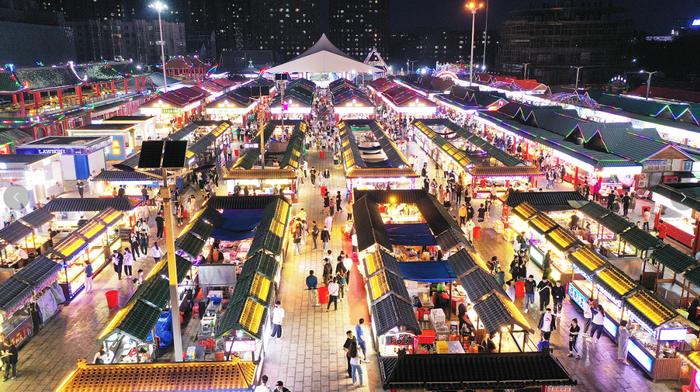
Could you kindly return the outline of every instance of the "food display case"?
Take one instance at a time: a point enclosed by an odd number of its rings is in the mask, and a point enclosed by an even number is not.
[[[630,357],[654,380],[678,380],[682,361],[678,353],[679,349],[684,349],[688,329],[693,327],[688,320],[680,316],[670,305],[666,304],[645,289],[641,289],[625,298],[625,308],[628,312],[630,321],[636,327],[632,329],[629,352]]]

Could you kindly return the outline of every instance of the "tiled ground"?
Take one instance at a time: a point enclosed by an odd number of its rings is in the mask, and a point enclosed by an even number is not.
[[[65,376],[75,369],[77,360],[83,358],[92,361],[94,354],[99,348],[98,335],[117,311],[108,309],[105,297],[105,291],[116,289],[120,290],[120,304],[124,304],[135,290],[133,286],[124,279],[119,281],[110,264],[93,279],[93,291],[89,293],[82,292],[68,306],[62,306],[60,312],[19,351],[18,378],[0,384],[0,391],[23,391],[32,392],[53,391]],[[141,268],[148,274],[154,263],[153,258],[143,258],[135,262],[133,269],[134,274]],[[156,238],[154,229],[151,238]]]
[[[338,311],[326,311],[325,307],[313,307],[308,303],[304,280],[311,268],[320,276],[322,272],[322,250],[312,250],[312,243],[308,241],[301,255],[295,255],[291,247],[282,271],[282,280],[279,296],[286,313],[282,339],[269,341],[263,372],[273,381],[281,380],[293,391],[315,391],[378,390],[380,384],[376,359],[372,357],[364,367],[366,384],[372,388],[353,387],[347,375],[345,354],[342,348],[345,338],[345,331],[353,329],[358,317],[368,318],[364,290],[361,284],[356,264],[350,279],[350,285],[353,289],[349,297],[339,303]],[[295,207],[294,213],[303,206],[307,212],[309,221],[323,222],[323,202],[318,187],[312,187],[309,180],[300,189],[299,202]],[[311,152],[308,157],[309,167],[314,166],[320,171],[326,168],[332,168],[330,192],[343,191],[345,181],[340,170],[332,166],[332,161],[327,154],[325,160],[318,160],[319,152]],[[331,246],[333,253],[333,265],[340,249],[350,250],[349,241],[343,241],[341,226],[347,216],[344,211],[334,219]]]

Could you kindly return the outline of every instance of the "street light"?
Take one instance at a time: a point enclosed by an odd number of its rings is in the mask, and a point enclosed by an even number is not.
[[[488,0],[486,1],[485,16],[484,36],[483,47],[482,67],[482,71],[486,69],[486,51],[488,36],[487,30],[488,26],[488,10],[489,12]]]
[[[653,75],[659,72],[659,71],[651,71],[640,70],[639,73],[645,74],[644,73],[648,74],[647,84],[646,93],[646,99],[649,99],[651,84],[652,75]]]
[[[164,80],[164,91],[167,91],[167,80],[165,64],[165,54],[164,50],[165,42],[163,38],[162,24],[161,13],[169,8],[168,7],[167,4],[159,0],[158,0],[148,5],[148,7],[156,10],[158,17],[159,27],[160,41],[156,42],[161,46],[161,56],[162,68]]]
[[[580,70],[585,67],[583,66],[573,66],[570,68],[576,69],[576,74],[575,89],[577,92],[578,88],[579,80]]]
[[[165,237],[166,259],[168,275],[169,287],[170,310],[172,321],[173,349],[175,362],[183,362],[183,357],[182,336],[180,319],[179,300],[179,296],[177,290],[178,285],[176,261],[174,214],[171,201],[172,195],[169,180],[195,172],[200,172],[212,169],[215,165],[204,165],[193,169],[175,168],[170,168],[160,167],[161,175],[151,171],[122,164],[117,164],[113,166],[120,170],[140,173],[152,178],[157,181],[163,181],[159,192],[163,201],[163,209],[165,224]],[[160,142],[163,146],[163,141],[147,141],[150,142]]]
[[[474,46],[475,24],[475,17],[477,10],[484,7],[484,3],[482,2],[469,1],[465,6],[472,14],[472,26],[471,35],[470,58],[470,85],[473,81],[473,64]]]

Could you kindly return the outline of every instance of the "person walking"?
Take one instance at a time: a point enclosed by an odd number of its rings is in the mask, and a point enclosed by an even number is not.
[[[267,375],[262,375],[261,378],[260,384],[258,384],[255,388],[253,392],[271,392],[270,388],[266,385],[269,379]]]
[[[328,285],[333,275],[333,267],[328,257],[324,258],[323,275],[324,285]]]
[[[281,303],[278,299],[275,303],[274,307],[272,311],[272,332],[271,336],[279,339],[282,335],[282,323],[285,316],[285,310],[281,307]]]
[[[528,312],[530,305],[534,304],[535,298],[535,292],[536,284],[533,275],[530,275],[525,282],[525,297],[526,295],[525,301],[524,312]]]
[[[591,325],[593,315],[592,310],[592,306],[593,302],[592,299],[587,300],[589,301],[584,302],[583,307],[583,316],[585,321],[584,326],[584,334],[587,334]]]
[[[118,280],[121,280],[122,272],[123,260],[123,256],[118,250],[114,250],[112,256],[112,261],[114,269],[118,276]]]
[[[555,316],[560,317],[564,299],[565,297],[565,290],[561,283],[561,281],[557,281],[554,287],[551,288],[551,292],[554,306],[554,312]]]
[[[130,233],[130,246],[132,247],[134,256],[138,259],[140,257],[139,250],[140,249],[140,245],[138,237],[139,235],[136,230],[138,230],[137,228],[134,232]],[[137,227],[138,229],[138,224]]]
[[[77,185],[77,190],[81,199],[84,197],[84,193],[85,183],[81,180],[77,182],[76,187]]]
[[[301,247],[302,231],[301,224],[298,224],[294,230],[293,239],[294,244],[295,254],[300,255],[301,255]]]
[[[626,217],[628,216],[628,213],[631,201],[632,200],[628,192],[625,192],[621,199],[620,200],[622,204],[623,210],[623,216]]]
[[[366,348],[365,331],[364,322],[365,322],[364,318],[360,318],[355,326],[355,333],[357,341],[358,346],[362,351],[363,357],[366,362],[367,359]]]
[[[336,283],[338,283],[339,289],[339,301],[342,301],[344,298],[345,286],[347,285],[345,277],[347,273],[338,272],[336,275],[335,280],[336,278]]]
[[[346,354],[347,365],[347,369],[348,377],[351,378],[352,374],[351,362],[350,361],[352,357],[351,354],[357,352],[357,343],[355,338],[353,335],[352,331],[348,330],[346,333],[346,340],[343,346],[343,348]]]
[[[618,330],[618,337],[617,342],[618,344],[617,359],[623,363],[623,364],[628,365],[627,357],[629,346],[629,339],[631,335],[631,331],[628,327],[628,321],[623,319],[620,323],[620,326]]]
[[[338,283],[336,281],[336,277],[332,278],[328,284],[328,287],[329,301],[327,305],[327,311],[328,311],[332,303],[334,306],[334,311],[337,311],[337,306],[338,298],[340,287]]]
[[[541,316],[539,320],[538,327],[540,329],[543,339],[549,340],[551,333],[556,327],[556,319],[552,313],[551,308],[547,307],[545,311]]]
[[[308,291],[309,303],[314,306],[319,306],[317,293],[318,281],[317,277],[314,275],[314,271],[310,270],[308,275],[305,280],[306,286]]]
[[[311,233],[313,244],[313,249],[316,250],[317,248],[317,240],[320,233],[320,231],[315,220],[312,223],[312,228]]]
[[[127,278],[131,280],[132,274],[132,270],[134,259],[132,254],[129,248],[125,248],[123,256],[123,260],[124,272]]]
[[[329,248],[330,234],[329,230],[327,226],[324,226],[323,230],[321,232],[321,239],[323,243],[323,250],[328,250]]]
[[[599,304],[593,311],[592,325],[591,334],[591,338],[595,337],[596,333],[597,335],[595,342],[598,342],[603,331],[603,326],[605,317],[605,313],[603,307]]]
[[[537,286],[539,297],[540,308],[540,312],[545,311],[549,304],[551,299],[551,284],[547,278],[543,276],[543,279],[539,282]]]
[[[283,381],[279,380],[278,382],[277,380],[276,386],[274,392],[290,392],[290,390],[284,386],[284,385]]]
[[[89,260],[86,260],[85,265],[86,263],[85,270],[85,290],[86,292],[90,292],[92,291],[93,269],[91,264]]]
[[[164,233],[164,218],[161,212],[159,212],[155,219],[157,231],[156,235],[158,239],[163,239]]]
[[[139,240],[140,253],[145,257],[149,256],[148,255],[149,232],[150,230],[148,224],[142,222],[141,228],[139,229],[138,242]]]
[[[152,247],[151,250],[151,254],[154,259],[155,263],[159,262],[163,255],[163,251],[162,250],[159,246],[157,242],[154,242]]]
[[[569,339],[568,343],[569,351],[568,357],[573,357],[576,352],[576,358],[580,360],[581,356],[577,346],[580,329],[577,318],[572,318],[569,328]]]
[[[12,379],[16,379],[16,369],[18,361],[18,350],[15,344],[6,339],[3,345],[3,351],[5,370],[4,377],[3,381],[7,381],[10,377],[10,370],[12,374]]]
[[[350,351],[350,359],[351,373],[352,385],[354,385],[357,380],[359,386],[363,386],[363,372],[361,363],[362,361],[359,355],[359,350],[355,347],[354,351]]]

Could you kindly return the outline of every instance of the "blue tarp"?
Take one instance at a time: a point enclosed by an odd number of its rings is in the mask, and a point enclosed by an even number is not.
[[[429,283],[450,282],[458,278],[446,261],[430,261],[428,262],[401,262],[397,263],[403,279],[412,281]]]
[[[237,209],[235,210],[224,210],[222,214],[224,221],[214,228],[211,237],[219,240],[230,241],[235,241],[255,237],[256,229],[264,213],[264,209]]]
[[[385,224],[386,231],[392,244],[396,245],[413,246],[432,246],[437,245],[436,240],[427,224],[419,223],[413,224]]]

